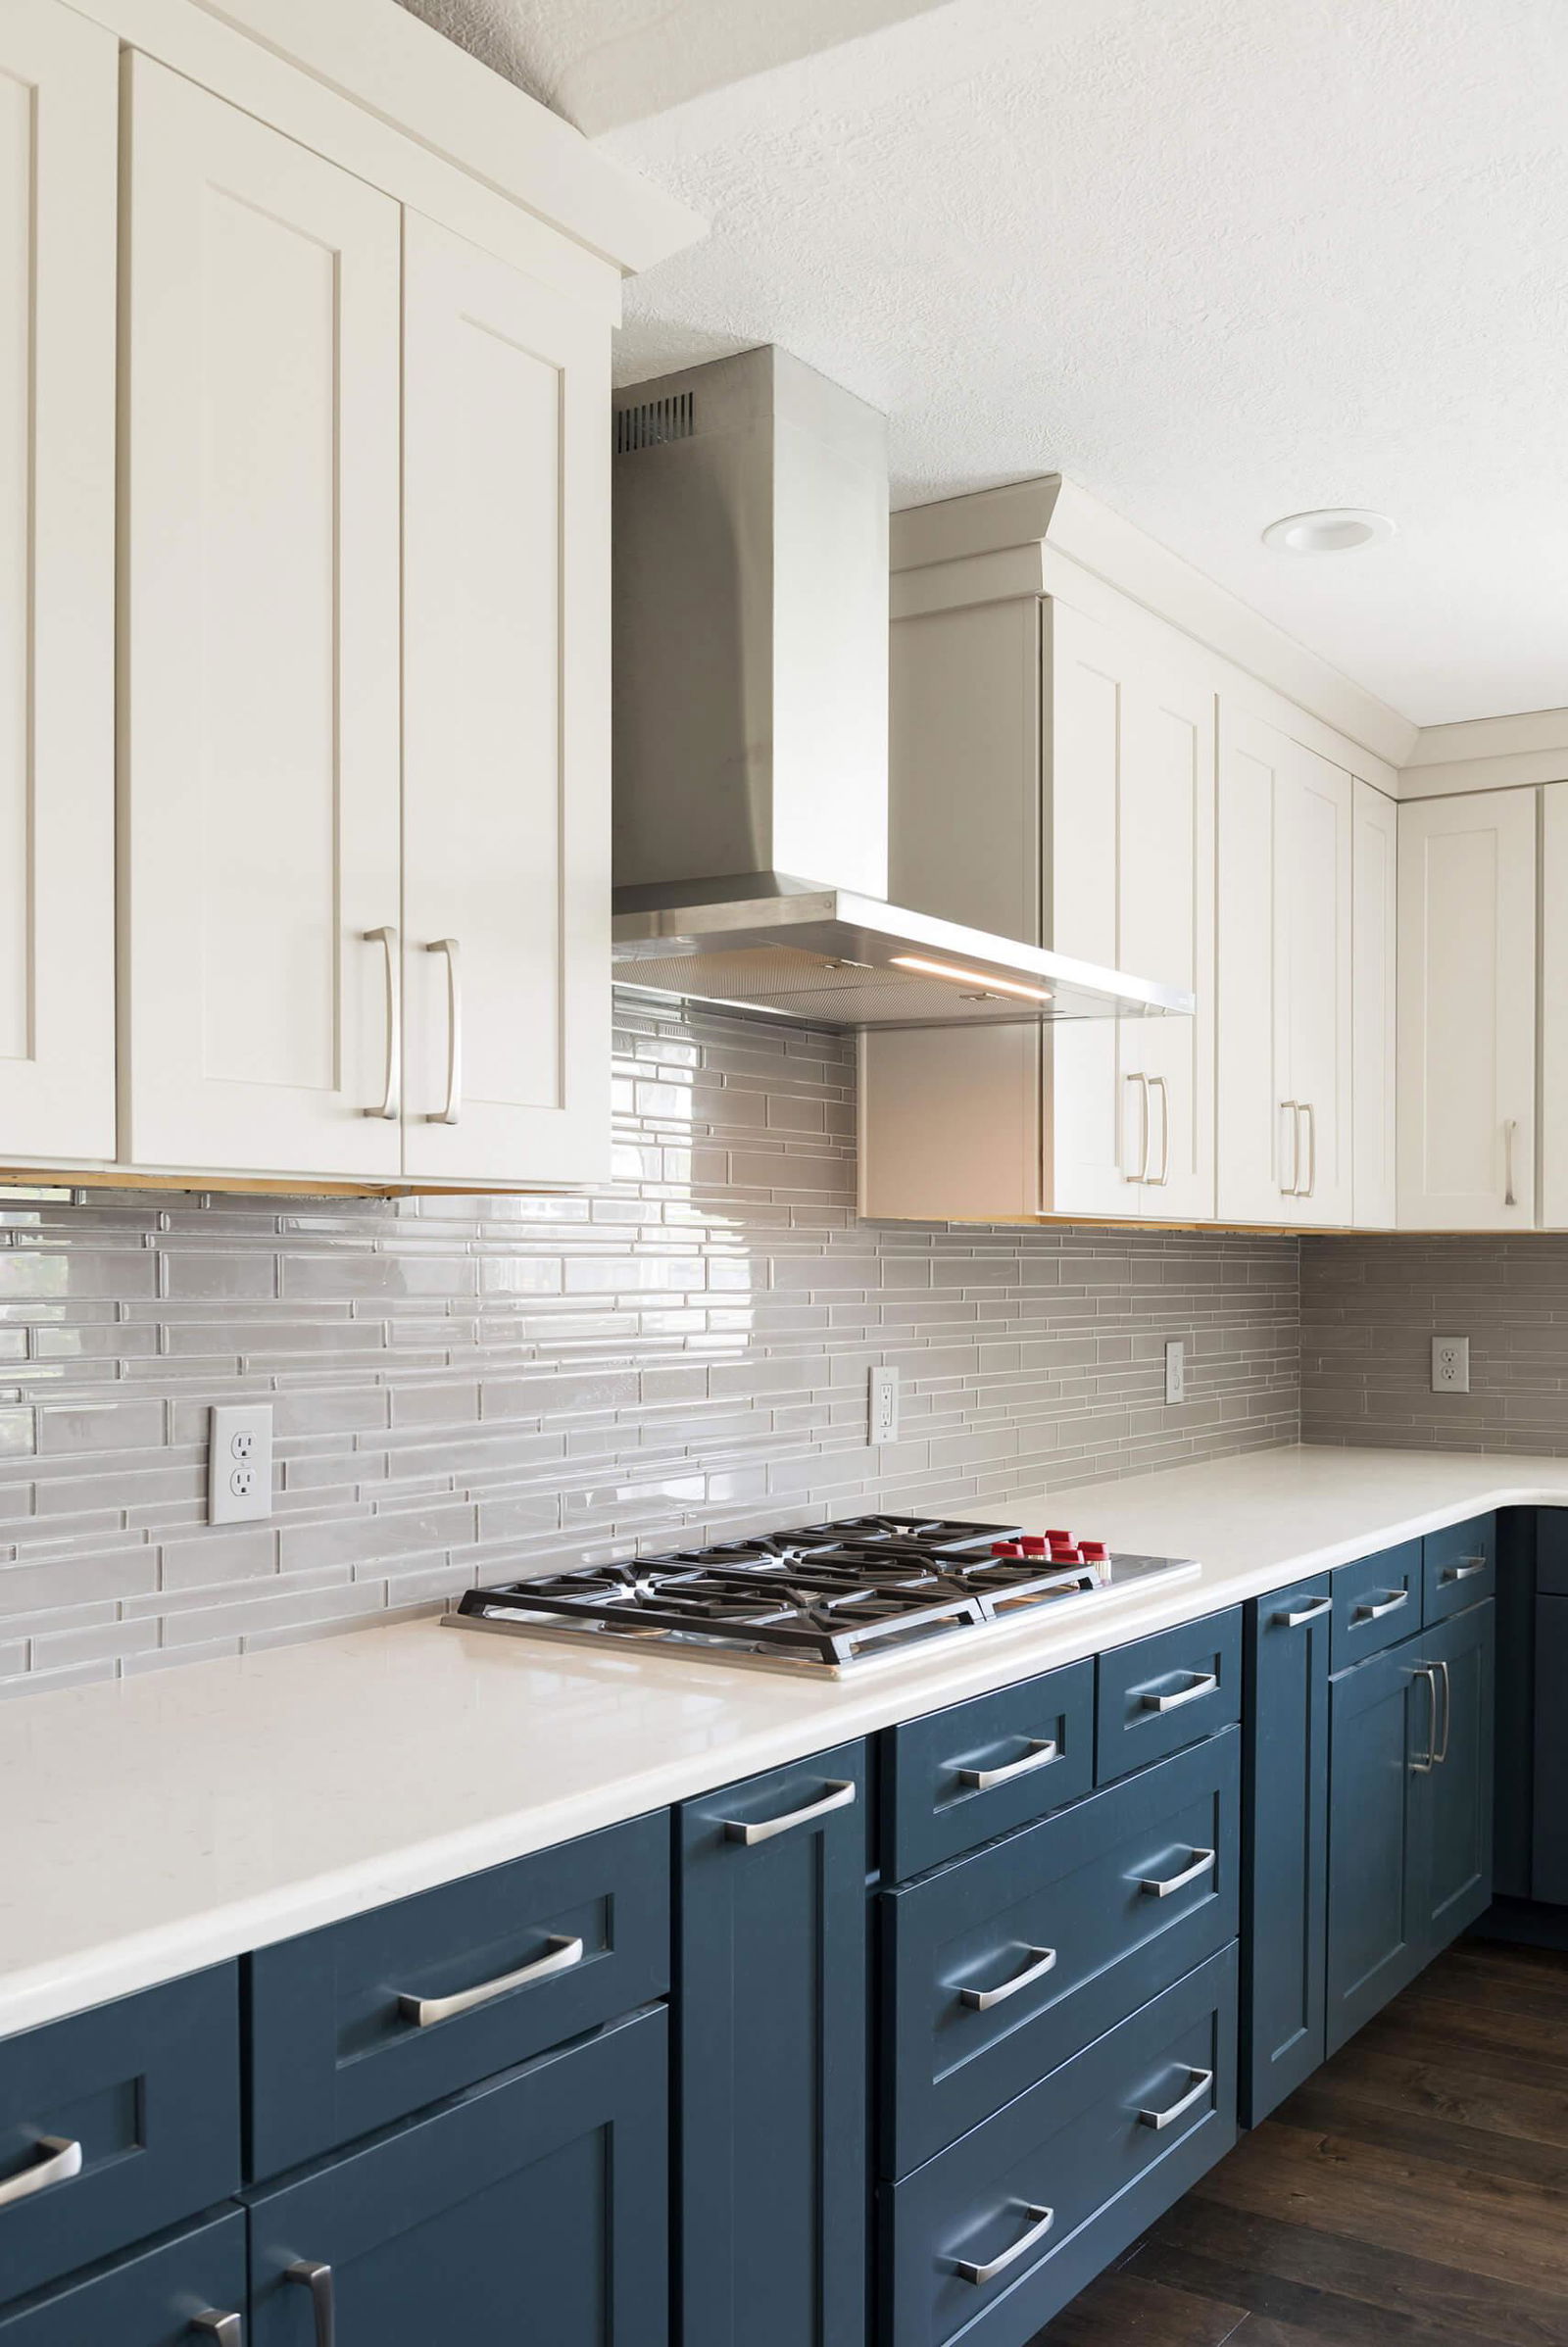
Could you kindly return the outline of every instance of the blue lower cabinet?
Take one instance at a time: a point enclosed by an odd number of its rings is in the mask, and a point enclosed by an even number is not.
[[[882,1846],[884,1870],[891,1881],[906,1880],[1083,1796],[1095,1783],[1095,1661],[1089,1658],[898,1725],[883,1739]]]
[[[1331,1687],[1330,1851],[1327,1957],[1327,2051],[1333,2053],[1422,1968],[1428,1957],[1423,1901],[1428,1869],[1423,1837],[1431,1823],[1415,1789],[1431,1764],[1438,1722],[1433,1681],[1424,1670],[1419,1637],[1381,1652],[1333,1680]]]
[[[1423,1542],[1416,1539],[1338,1568],[1333,1573],[1334,1619],[1332,1637],[1332,1668],[1341,1672],[1412,1637],[1423,1625]]]
[[[881,1899],[882,2174],[903,2176],[1235,1938],[1239,1923],[1240,1734],[1233,1729]]]
[[[1242,1704],[1241,1609],[1231,1608],[1101,1654],[1097,1668],[1097,1780],[1102,1784],[1152,1763],[1240,1720]]]
[[[461,2341],[549,2342],[549,2347],[664,2347],[667,2340],[667,2032],[661,2009],[634,2016],[465,2093],[395,2129],[250,2199],[252,2314],[244,2347],[454,2347]]]
[[[1535,1719],[1533,1753],[1535,1789],[1533,1838],[1530,1868],[1530,1896],[1546,1904],[1568,1905],[1568,1593],[1540,1595],[1535,1602]]]
[[[1241,2096],[1243,2122],[1254,2126],[1325,2059],[1329,1771],[1329,1673],[1334,1601],[1327,1576],[1253,1601],[1247,1606],[1245,1717],[1247,1795]]]
[[[859,1741],[686,1803],[677,1815],[678,2105],[677,2334],[683,2347],[860,2347],[866,2333],[867,2039],[866,1752]]]
[[[1426,1813],[1416,1839],[1428,1865],[1421,1902],[1421,1921],[1426,1955],[1435,1954],[1484,1912],[1493,1895],[1494,1606],[1489,1600],[1452,1615],[1422,1636],[1421,1665],[1438,1676],[1438,1734],[1432,1765],[1417,1775],[1417,1799]]]
[[[1233,2144],[1236,2136],[1237,1963],[1235,1946],[1224,1950],[881,2196],[885,2347],[938,2347],[960,2338],[967,2347],[1020,2347]],[[825,2347],[858,2347],[858,2332],[820,2333]]]
[[[0,2304],[35,2289],[212,2206],[237,2189],[240,2179],[240,2026],[238,1967],[224,1964],[0,2041],[0,2186],[11,2185],[0,2208]]]
[[[95,2266],[72,2279],[0,2312],[0,2347],[243,2347],[247,2288],[246,2221],[243,2212],[233,2209],[172,2234],[166,2233],[120,2259]]]

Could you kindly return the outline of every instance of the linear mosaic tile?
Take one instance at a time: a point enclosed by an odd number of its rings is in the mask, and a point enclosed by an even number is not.
[[[1298,1245],[1281,1237],[858,1224],[854,1213],[854,1055],[850,1041],[737,1016],[680,1015],[618,998],[615,1181],[599,1195],[368,1201],[100,1193],[0,1199],[0,1690],[53,1687],[267,1645],[433,1607],[474,1581],[897,1501],[948,1509],[1298,1439]],[[214,1529],[203,1521],[205,1411],[212,1402],[264,1395],[276,1410],[276,1513],[266,1525]],[[867,1444],[866,1377],[872,1363],[902,1371],[901,1440],[877,1451]],[[1162,1350],[1168,1335],[1190,1344],[1187,1403],[1164,1406]]]

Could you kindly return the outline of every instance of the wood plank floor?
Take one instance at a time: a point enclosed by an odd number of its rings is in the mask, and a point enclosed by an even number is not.
[[[1126,2256],[1040,2333],[1033,2347],[1568,2347],[1568,1955],[1468,1941],[1449,1951],[1219,2165]]]

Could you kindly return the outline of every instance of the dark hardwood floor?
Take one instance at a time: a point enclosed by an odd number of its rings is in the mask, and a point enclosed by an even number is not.
[[[1472,1940],[1450,1950],[1219,2165],[1126,2256],[1040,2333],[1033,2347],[1568,2347],[1568,1955]]]

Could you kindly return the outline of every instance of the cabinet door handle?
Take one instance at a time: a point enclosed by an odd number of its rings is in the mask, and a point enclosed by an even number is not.
[[[1213,2084],[1214,2075],[1212,2070],[1189,2069],[1190,2085],[1176,2102],[1161,2111],[1145,2108],[1138,2111],[1139,2123],[1157,2131],[1162,2130],[1173,2124],[1206,2096]]]
[[[1054,1763],[1062,1755],[1056,1739],[1028,1739],[1028,1748],[1021,1758],[992,1769],[960,1768],[956,1771],[958,1783],[971,1790],[986,1791]]]
[[[955,2260],[955,2271],[959,2278],[969,2283],[983,2286],[1022,2258],[1048,2234],[1054,2221],[1054,2210],[1031,2204],[1020,2204],[1021,2214],[1030,2221],[1029,2227],[1010,2248],[995,2259],[983,2264],[962,2260]]]
[[[1283,1196],[1299,1196],[1300,1146],[1299,1104],[1293,1100],[1280,1102],[1281,1122],[1290,1135],[1292,1151],[1292,1177],[1288,1184],[1283,1179],[1283,1147],[1281,1154],[1281,1178],[1279,1186]]]
[[[220,2347],[242,2347],[243,2337],[242,2318],[238,2312],[222,2313],[214,2310],[207,2310],[190,2319],[188,2329],[218,2342]]]
[[[1451,1722],[1451,1681],[1448,1663],[1444,1659],[1435,1666],[1441,1676],[1443,1694],[1441,1742],[1434,1755],[1434,1766],[1444,1765],[1449,1756]]]
[[[1150,1087],[1159,1093],[1161,1105],[1161,1135],[1160,1171],[1152,1177],[1153,1186],[1166,1186],[1169,1180],[1171,1156],[1171,1124],[1169,1087],[1166,1079],[1162,1075],[1149,1079]]]
[[[1298,1194],[1309,1198],[1315,1193],[1316,1150],[1315,1130],[1315,1105],[1309,1101],[1298,1105],[1298,1116],[1305,1119],[1307,1142],[1307,1177]]]
[[[1432,1772],[1437,1763],[1438,1685],[1436,1666],[1415,1666],[1413,1676],[1426,1680],[1429,1693],[1429,1722],[1426,1756],[1421,1759],[1412,1759],[1409,1765],[1413,1773],[1427,1774]]]
[[[1125,1180],[1140,1184],[1148,1182],[1151,1150],[1151,1129],[1148,1080],[1142,1073],[1134,1072],[1124,1075],[1124,1085],[1135,1085],[1141,1088],[1142,1117],[1140,1152],[1140,1171],[1126,1174]]]
[[[553,1934],[547,1941],[547,1953],[521,1968],[444,1998],[426,1999],[411,1994],[398,1995],[399,2014],[423,2029],[485,2004],[518,1987],[565,1972],[583,1962],[586,1947],[580,1937]]]
[[[1276,1612],[1272,1618],[1274,1626],[1292,1629],[1308,1624],[1332,1612],[1333,1596],[1324,1596],[1313,1600],[1301,1608]]]
[[[52,2186],[79,2176],[84,2161],[80,2141],[51,2136],[38,2138],[38,2150],[43,2156],[33,2165],[0,2183],[0,2208],[12,2205]]]
[[[315,2347],[335,2347],[335,2311],[332,2268],[329,2264],[299,2259],[285,2269],[282,2279],[309,2290],[314,2316]]]
[[[1489,1560],[1485,1555],[1466,1559],[1443,1569],[1440,1579],[1444,1585],[1459,1584],[1486,1572]]]
[[[825,1796],[773,1820],[757,1823],[729,1820],[722,1821],[725,1838],[752,1847],[782,1834],[810,1823],[836,1810],[853,1805],[857,1797],[857,1786],[853,1781],[830,1781]]]
[[[982,1990],[966,1986],[958,1989],[959,2001],[972,2010],[985,2012],[1007,2000],[1054,1970],[1057,1962],[1057,1950],[1026,1946],[1024,1952],[1032,1961],[1022,1970],[995,1988]]]
[[[385,1018],[386,1048],[383,1098],[380,1105],[364,1111],[366,1116],[393,1121],[399,1117],[402,1056],[402,996],[398,957],[398,933],[395,926],[385,925],[364,932],[364,942],[382,944],[385,957]]]
[[[448,987],[448,1075],[445,1104],[442,1109],[427,1113],[425,1121],[454,1125],[460,1121],[463,1088],[463,1009],[459,940],[445,937],[427,944],[426,952],[446,956]]]
[[[1409,1602],[1410,1591],[1406,1588],[1378,1600],[1357,1604],[1352,1611],[1352,1624],[1371,1622],[1384,1618],[1400,1609]]]
[[[1514,1162],[1514,1147],[1518,1126],[1518,1119],[1506,1119],[1503,1125],[1504,1152],[1504,1205],[1510,1207],[1516,1204]]]
[[[1192,1862],[1175,1876],[1163,1879],[1139,1879],[1138,1887],[1143,1894],[1163,1899],[1188,1886],[1212,1871],[1217,1863],[1217,1852],[1213,1849],[1193,1851]]]
[[[1184,1688],[1168,1694],[1146,1692],[1140,1698],[1142,1706],[1145,1710],[1162,1714],[1184,1706],[1217,1690],[1219,1684],[1218,1675],[1211,1673],[1190,1674],[1192,1683]]]

